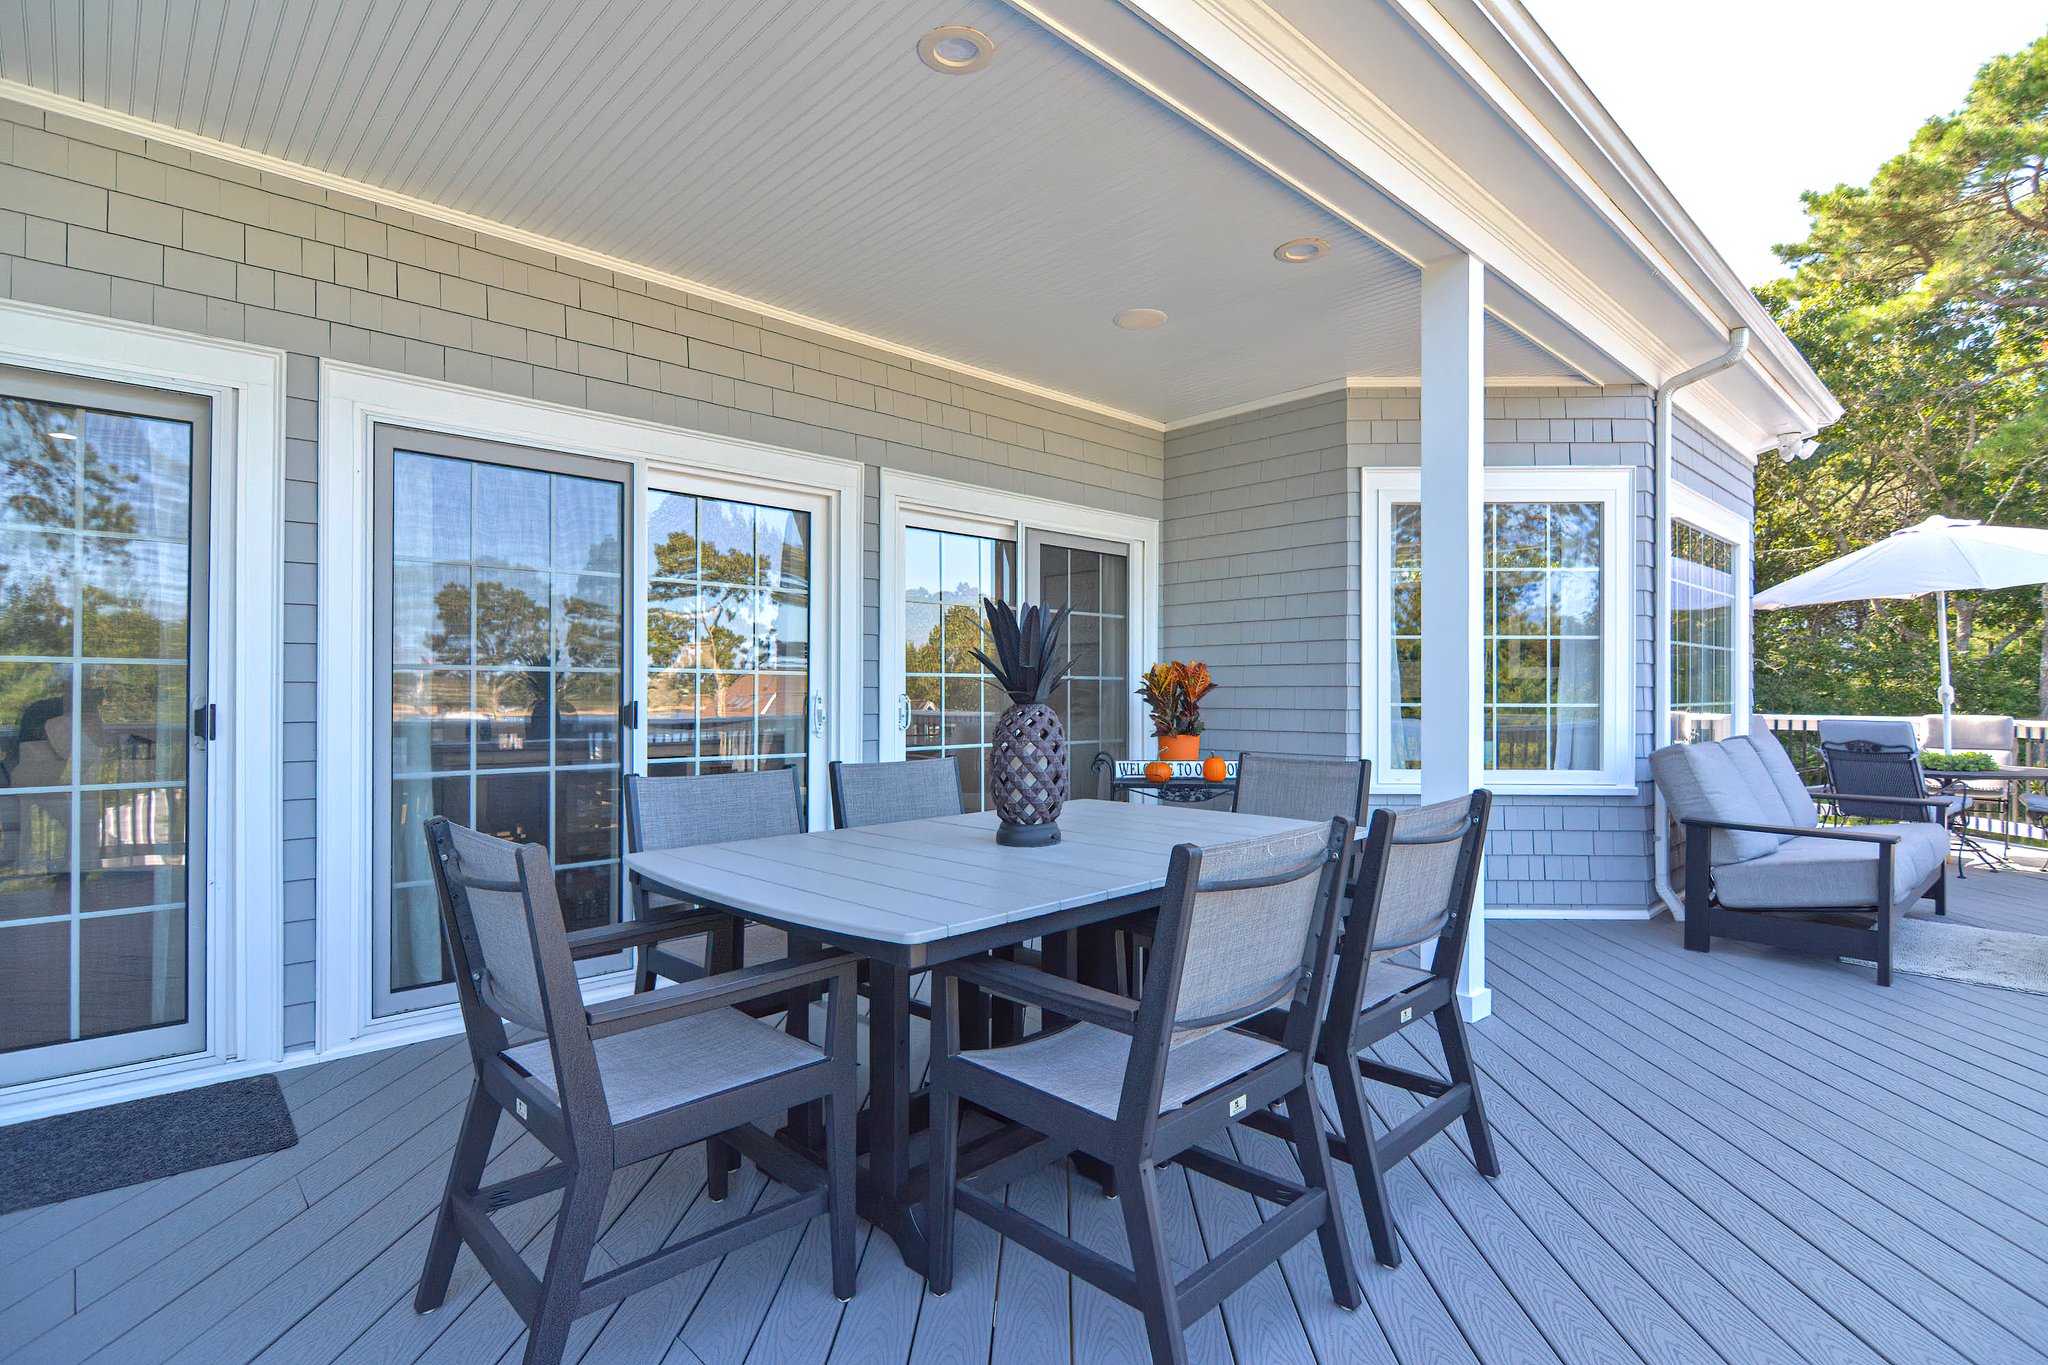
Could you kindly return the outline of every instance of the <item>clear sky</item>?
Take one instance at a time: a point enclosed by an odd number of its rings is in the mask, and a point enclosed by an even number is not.
[[[1959,105],[1978,66],[1994,55],[2019,49],[2048,31],[2048,2],[2029,0],[1730,0],[1705,5],[1663,0],[1524,0],[1525,5],[1743,279],[1752,284],[1783,272],[1770,247],[1806,236],[1800,191],[1866,181],[1881,163],[1902,150],[1922,120]]]

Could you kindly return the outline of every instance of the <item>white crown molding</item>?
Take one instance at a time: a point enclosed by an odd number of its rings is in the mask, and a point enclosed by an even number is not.
[[[667,288],[823,336],[899,356],[905,360],[1070,409],[1084,411],[1152,433],[1163,431],[1164,423],[1155,419],[746,297],[718,287],[419,198],[33,87],[0,77],[0,100],[10,101],[358,199]]]

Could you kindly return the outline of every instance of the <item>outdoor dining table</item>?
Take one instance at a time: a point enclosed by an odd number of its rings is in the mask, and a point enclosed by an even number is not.
[[[1114,955],[1085,946],[1068,961],[1053,946],[1068,931],[1106,933],[1108,921],[1159,907],[1171,850],[1182,843],[1213,844],[1301,828],[1303,822],[1209,810],[1084,800],[1068,803],[1059,820],[1062,840],[1044,848],[1009,848],[995,842],[996,816],[979,813],[636,853],[626,857],[630,873],[656,892],[782,928],[795,936],[859,953],[870,962],[868,1151],[857,1194],[861,1215],[890,1234],[909,1266],[922,1271],[926,1244],[918,1216],[923,1171],[912,1167],[911,977],[935,965],[1044,937],[1050,968],[1067,970],[1088,985],[1115,989]],[[1027,1144],[1031,1135],[995,1133],[962,1157],[963,1171],[984,1166]]]

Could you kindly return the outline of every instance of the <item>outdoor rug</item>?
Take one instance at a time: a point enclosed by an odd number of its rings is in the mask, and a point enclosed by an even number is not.
[[[2028,993],[2048,995],[2048,936],[1986,929],[1909,917],[1900,919],[1895,928],[1893,951],[1895,972],[1990,986]],[[1864,960],[1857,965],[1874,965]]]
[[[287,1148],[299,1141],[290,1111],[275,1077],[266,1075],[131,1101],[0,1128],[0,1213],[8,1213]]]

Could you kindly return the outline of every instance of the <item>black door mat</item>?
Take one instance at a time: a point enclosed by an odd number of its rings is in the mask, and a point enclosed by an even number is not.
[[[263,1075],[101,1107],[0,1128],[0,1213],[8,1213],[288,1148],[299,1141],[290,1111],[275,1076]]]

